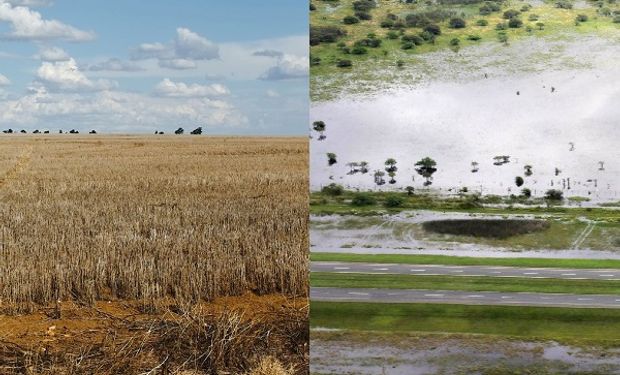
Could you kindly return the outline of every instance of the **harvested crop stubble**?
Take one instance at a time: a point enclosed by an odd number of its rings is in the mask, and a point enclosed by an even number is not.
[[[28,137],[0,137],[0,150],[12,150],[7,158],[20,165],[0,187],[0,296],[4,306],[13,305],[21,308],[63,300],[75,300],[86,303],[106,299],[138,299],[148,301],[168,297],[184,302],[194,302],[226,295],[238,295],[249,290],[259,294],[282,293],[291,296],[307,296],[307,219],[307,141],[299,138],[220,138],[159,136],[130,137],[112,136],[69,137],[64,136]]]

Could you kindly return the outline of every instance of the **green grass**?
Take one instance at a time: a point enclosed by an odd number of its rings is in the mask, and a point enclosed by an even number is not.
[[[561,293],[588,294],[620,294],[620,281],[612,280],[581,280],[547,279],[486,277],[452,276],[441,276],[365,274],[315,273],[310,274],[311,285],[315,287],[368,288],[397,289],[421,289],[444,290],[481,291],[512,292]]]
[[[557,259],[535,258],[501,258],[479,257],[467,257],[436,255],[416,255],[394,254],[362,254],[330,253],[312,252],[309,257],[313,261],[330,261],[353,262],[380,263],[413,264],[469,265],[503,266],[524,267],[541,267],[574,268],[601,269],[609,268],[616,269],[620,269],[620,260],[608,259]]]
[[[311,314],[310,321],[311,327],[324,327],[360,331],[411,332],[432,332],[484,334],[533,339],[549,339],[573,344],[580,343],[604,344],[610,346],[620,346],[620,309],[591,309],[491,306],[479,306],[434,304],[337,303],[312,301],[310,307]]]
[[[410,83],[422,80],[432,74],[432,68],[415,57],[431,52],[450,49],[450,39],[456,38],[460,39],[460,48],[487,43],[491,43],[501,47],[494,25],[507,21],[502,18],[503,11],[511,8],[518,9],[524,4],[519,1],[505,1],[501,11],[485,16],[478,15],[478,7],[482,4],[464,5],[443,5],[439,8],[453,10],[467,21],[467,27],[460,29],[452,29],[448,27],[448,20],[438,23],[443,33],[432,43],[425,43],[411,50],[402,50],[400,40],[391,40],[386,37],[389,30],[380,27],[381,22],[390,12],[404,18],[407,14],[430,8],[420,1],[415,4],[406,4],[395,0],[382,2],[381,6],[370,11],[373,18],[369,21],[362,21],[353,25],[343,25],[342,18],[353,13],[351,0],[341,0],[337,2],[312,1],[318,9],[310,13],[310,24],[316,26],[338,26],[345,30],[347,35],[339,40],[350,47],[358,40],[365,38],[367,34],[374,33],[383,42],[379,48],[368,48],[368,53],[363,55],[343,54],[335,43],[317,45],[310,48],[312,56],[321,58],[321,64],[311,67],[311,100],[328,100],[344,92],[369,92],[390,84],[400,82]],[[509,29],[505,31],[510,42],[521,39],[539,37],[564,37],[568,34],[576,36],[585,34],[590,35],[615,35],[619,29],[618,24],[612,23],[612,17],[598,16],[594,6],[583,9],[556,9],[551,1],[536,6],[521,15],[524,25],[517,29]],[[341,59],[351,59],[354,67],[344,69],[336,67],[336,62]],[[575,25],[576,14],[587,14],[589,21]],[[410,35],[422,32],[421,28],[407,28],[405,32]],[[486,19],[489,26],[476,26],[477,19]],[[468,41],[467,36],[474,34],[482,38],[477,41]],[[529,14],[539,14],[538,21],[528,21]],[[546,25],[540,31],[535,24],[540,21]],[[613,10],[618,8],[618,4],[604,4]],[[400,60],[406,64],[400,69],[395,63]],[[534,28],[531,32],[526,31],[527,26]]]

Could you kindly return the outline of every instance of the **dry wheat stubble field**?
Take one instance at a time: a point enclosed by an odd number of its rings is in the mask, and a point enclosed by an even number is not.
[[[221,351],[247,350],[259,359],[263,351],[283,353],[270,347],[272,338],[264,333],[281,331],[280,338],[302,340],[307,333],[285,332],[306,326],[308,279],[307,275],[308,163],[307,139],[297,138],[241,138],[177,136],[53,136],[0,136],[0,300],[0,364],[30,364],[40,373],[90,373],[96,365],[101,373],[122,373],[83,358],[108,358],[120,355],[113,347],[124,348],[122,356],[140,371],[158,366],[156,373],[188,368],[207,372],[224,369],[240,371],[251,365],[248,358],[230,358]],[[19,325],[31,319],[41,325],[59,318],[69,331],[88,314],[88,330],[117,330],[109,346],[109,334],[92,334],[93,357],[66,355],[72,348],[59,350],[46,361],[39,355],[13,354],[35,350],[21,334]],[[251,339],[239,333],[241,349],[230,346],[216,349],[200,347],[200,339],[190,340],[193,344],[165,356],[156,349],[175,332],[182,331],[215,340],[221,327],[226,332],[253,332]],[[134,340],[154,315],[163,327],[161,332],[149,325],[150,340]],[[267,317],[257,325],[243,329],[233,322],[239,317],[247,325],[259,311]],[[225,329],[215,323],[210,334],[189,327],[201,327],[225,316]],[[49,326],[45,332],[33,331],[36,337],[59,343],[60,335],[49,334]],[[138,350],[128,343],[149,341],[153,345]],[[299,366],[303,353],[290,361]],[[235,305],[243,305],[239,312],[230,313]],[[291,327],[267,327],[284,322]],[[62,336],[68,341],[75,332]],[[247,348],[260,342],[261,348]],[[53,345],[44,352],[54,353]],[[290,312],[291,320],[281,317]]]

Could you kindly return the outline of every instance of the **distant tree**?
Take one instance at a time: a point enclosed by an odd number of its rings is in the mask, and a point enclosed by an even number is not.
[[[360,171],[363,175],[364,174],[368,173],[369,169],[368,168],[369,165],[368,162],[364,161],[362,161],[359,163]]]
[[[503,18],[506,19],[510,19],[518,17],[520,13],[519,11],[512,9],[508,9],[510,10],[506,10],[503,14]]]
[[[472,169],[471,172],[473,173],[477,173],[479,170],[479,163],[475,161],[472,161],[471,164]]]
[[[176,135],[180,135],[184,133],[184,129],[181,127],[179,127],[175,132]]]
[[[323,140],[327,137],[324,134],[325,129],[326,131],[326,125],[324,121],[314,121],[312,126],[314,131],[318,132],[319,134],[319,140]]]
[[[479,26],[488,26],[488,21],[485,19],[480,19],[476,21],[476,25]]]
[[[415,165],[417,167],[415,168],[416,172],[426,179],[424,186],[428,186],[432,184],[432,175],[437,171],[436,164],[438,163],[429,157],[426,157],[418,161]]]
[[[345,165],[351,170],[346,174],[352,175],[357,173],[360,171],[359,168],[359,163],[357,162],[350,162]]]
[[[583,14],[578,14],[576,17],[576,22],[581,23],[579,22],[584,22],[588,21],[588,16]]]
[[[25,134],[27,133],[26,130],[22,130],[24,129],[20,130],[20,133]]]
[[[328,165],[331,166],[337,163],[337,157],[335,153],[327,153]]]
[[[37,129],[33,131],[33,134],[38,134],[41,132]]]
[[[89,134],[97,134],[96,129],[95,131],[94,129],[90,131]]]
[[[515,179],[515,184],[517,187],[521,187],[524,183],[524,179],[522,177],[518,176]]]
[[[202,127],[199,127],[191,131],[191,134],[194,135],[201,135],[202,133]]]
[[[525,165],[524,168],[524,175],[528,177],[533,175],[532,169],[533,167],[530,165]]]
[[[545,26],[545,24],[541,22],[537,22],[536,25],[537,26],[539,30],[543,30]]]
[[[563,193],[561,190],[553,189],[549,189],[545,194],[544,199],[550,201],[562,201],[563,199]]]
[[[397,170],[396,164],[397,164],[396,160],[393,158],[388,158],[385,162],[385,166],[386,166],[385,170],[388,172],[396,172]]]
[[[385,184],[385,181],[383,177],[385,176],[385,172],[378,170],[374,172],[374,183],[380,186]]]
[[[409,196],[413,195],[415,190],[413,186],[407,186],[405,189],[407,193]]]
[[[530,189],[526,188],[523,188],[521,191],[521,196],[525,197],[526,198],[530,198],[532,194]]]

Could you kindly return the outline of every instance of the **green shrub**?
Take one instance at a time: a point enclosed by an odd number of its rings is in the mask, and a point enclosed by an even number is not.
[[[404,198],[398,195],[394,194],[395,195],[391,195],[387,196],[384,202],[384,206],[390,208],[400,207],[402,206],[404,202]]]
[[[334,196],[339,196],[343,194],[344,193],[344,189],[342,186],[335,183],[332,183],[323,187],[321,190],[321,192],[327,195]]]
[[[357,206],[366,206],[375,204],[376,202],[374,198],[371,194],[367,193],[356,193],[353,198],[351,202],[352,205]]]
[[[449,24],[450,27],[455,29],[464,28],[466,27],[466,21],[461,18],[456,17],[450,19]]]
[[[450,40],[449,44],[452,46],[458,46],[460,44],[460,40],[458,38],[454,38]]]
[[[576,22],[584,22],[588,21],[588,16],[583,14],[578,14],[576,17]]]
[[[486,26],[488,25],[488,21],[485,19],[480,19],[476,21],[476,25],[479,26]]]
[[[508,22],[508,26],[511,28],[518,28],[522,27],[523,23],[519,18],[511,18]]]
[[[349,15],[350,16],[345,16],[343,19],[343,23],[349,25],[359,23],[359,19],[357,17]]]
[[[347,67],[351,67],[352,65],[352,64],[351,60],[342,59],[337,62],[337,67],[343,68]]]
[[[481,40],[481,36],[475,34],[471,34],[467,36],[467,39],[473,41],[477,41]]]

